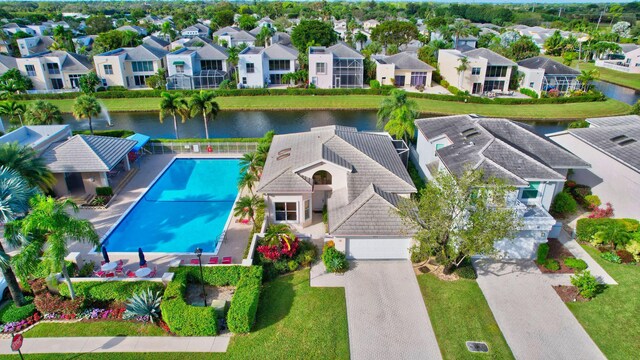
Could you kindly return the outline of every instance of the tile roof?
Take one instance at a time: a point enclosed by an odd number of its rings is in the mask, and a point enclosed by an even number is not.
[[[134,48],[125,48],[127,55],[127,60],[137,61],[160,60],[164,58],[169,52],[163,49],[151,46],[147,44],[142,44]]]
[[[67,55],[64,62],[62,65],[62,70],[69,72],[72,71],[89,71],[93,69],[93,64],[89,61],[88,57],[75,53],[63,51],[59,52]],[[53,53],[58,53],[57,51]]]
[[[549,58],[547,57],[537,56],[531,58],[525,59],[517,62],[518,66],[523,67],[530,69],[544,69],[545,74],[556,75],[580,75],[580,71],[574,69],[570,67]]]
[[[345,42],[340,42],[325,49],[332,53],[335,57],[340,58],[349,58],[364,59],[364,56],[344,43]]]
[[[134,140],[110,137],[86,135],[76,135],[45,152],[42,156],[47,166],[53,173],[72,172],[108,172],[138,143]]]
[[[635,171],[640,172],[640,126],[636,124],[634,125],[604,126],[576,129],[567,129],[569,133],[589,145],[597,149],[620,162],[634,169]]]
[[[401,52],[391,56],[386,56],[375,60],[381,61],[386,64],[394,64],[397,69],[410,70],[432,71],[436,69],[435,68],[422,61],[418,59],[416,55],[406,52]]]
[[[16,60],[14,57],[3,55],[0,54],[0,73],[3,73],[13,68],[17,68],[17,65]]]
[[[239,32],[241,29],[237,27],[227,26],[228,27],[224,27],[216,31],[211,35],[216,36],[217,36]]]
[[[147,44],[148,45],[160,48],[163,48],[169,46],[170,42],[164,39],[151,35],[152,36],[148,36],[143,39],[143,43]]]
[[[298,52],[296,49],[283,45],[276,43],[264,49],[264,53],[271,59],[285,59],[296,60],[298,57]]]
[[[489,65],[506,66],[513,66],[518,65],[509,59],[498,54],[488,49],[484,48],[478,48],[461,53],[465,56],[474,58],[475,57],[481,57],[487,59]]]
[[[592,127],[608,126],[631,125],[640,125],[640,115],[625,115],[623,116],[604,117],[594,118],[587,118],[586,121],[592,125]]]

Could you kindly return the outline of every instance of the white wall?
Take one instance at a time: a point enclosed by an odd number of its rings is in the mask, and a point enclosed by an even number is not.
[[[312,220],[312,216],[305,220],[305,213],[304,204],[305,200],[310,200],[310,205],[313,209],[313,205],[311,199],[311,193],[305,193],[303,194],[268,194],[266,197],[266,204],[271,222],[276,223],[283,223],[275,220],[275,202],[293,202],[297,203],[297,220],[286,222],[288,223],[297,224],[301,224],[304,226],[310,225]]]
[[[321,88],[333,88],[333,55],[334,54],[330,53],[325,54],[309,54],[309,83],[315,83],[316,87]],[[316,74],[316,63],[326,63],[326,70],[325,74]]]
[[[257,54],[240,54],[239,57],[238,67],[239,75],[239,81],[244,87],[253,88],[260,88],[264,87],[265,81],[265,77],[268,77],[268,74],[265,74],[265,71],[263,57],[263,53]],[[246,63],[254,63],[254,73],[246,73]],[[242,78],[246,78],[247,82],[245,85]]]
[[[521,67],[519,67],[518,70],[520,72],[525,76],[522,78],[520,86],[523,88],[531,89],[540,95],[542,88],[542,84],[544,76],[544,69],[532,69]]]

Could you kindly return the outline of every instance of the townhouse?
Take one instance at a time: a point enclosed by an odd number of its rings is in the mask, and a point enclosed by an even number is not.
[[[120,48],[113,50],[94,56],[94,62],[97,75],[102,81],[102,86],[122,86],[128,89],[143,88],[147,88],[146,79],[151,76],[157,73],[159,69],[165,68],[165,56],[169,53],[166,50],[150,46],[145,43],[134,48]]]
[[[298,51],[293,48],[279,44],[274,44],[268,47],[249,47],[243,50],[239,55],[238,69],[241,86],[249,88],[260,88],[270,86],[283,84],[282,77],[284,74],[291,73],[296,71],[296,61],[298,57]]]
[[[228,61],[228,53],[224,47],[214,44],[204,43],[204,45],[199,47],[185,47],[168,54],[166,58],[168,79],[167,77],[167,87],[169,90],[178,89],[199,89],[218,88],[221,82],[228,78],[231,71],[231,67]]]
[[[319,88],[362,88],[364,77],[364,56],[342,42],[340,42],[330,47],[316,46],[309,47],[308,53],[309,75],[309,83]]]
[[[17,67],[23,76],[27,76],[32,82],[34,91],[46,91],[68,89],[79,89],[79,77],[92,71],[93,67],[87,57],[78,54],[65,51],[48,51],[46,52],[15,59]]]
[[[486,48],[479,48],[462,52],[461,50],[449,49],[439,50],[438,57],[438,67],[441,75],[447,82],[463,91],[467,91],[472,94],[479,95],[492,92],[497,93],[507,93],[509,90],[509,83],[513,69],[516,63]],[[460,72],[460,67],[463,62],[462,59],[467,59],[467,69]]]
[[[397,87],[410,88],[431,87],[431,81],[434,68],[426,63],[418,59],[416,54],[406,52],[402,52],[391,56],[379,56],[373,58],[376,64],[376,79],[382,85],[393,85]]]

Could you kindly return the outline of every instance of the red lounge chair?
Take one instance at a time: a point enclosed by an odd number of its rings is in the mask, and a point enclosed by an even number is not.
[[[126,274],[127,277],[131,278],[135,278],[136,276],[136,275],[133,271],[129,270],[128,270]]]
[[[139,268],[146,268],[148,265],[146,263],[143,265],[139,266]]]
[[[197,259],[191,259],[190,262],[191,265],[197,265],[199,264],[199,260]]]
[[[100,270],[101,271],[94,271],[94,275],[101,278],[102,277],[104,277],[106,273],[104,271]]]
[[[101,266],[105,264],[106,263],[103,259],[103,261],[101,261]]]
[[[211,257],[209,260],[209,264],[211,265],[218,264],[219,262],[219,258],[217,257]]]
[[[106,274],[106,278],[113,278],[115,277],[115,273],[111,272]]]
[[[154,267],[154,268],[148,276],[150,278],[152,278],[156,276],[157,272],[157,267]]]
[[[232,262],[232,257],[223,257],[222,264],[231,264]]]

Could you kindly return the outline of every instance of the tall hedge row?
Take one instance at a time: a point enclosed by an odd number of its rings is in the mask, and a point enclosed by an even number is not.
[[[88,281],[84,282],[75,282],[73,285],[76,295],[97,301],[125,301],[131,298],[133,295],[150,288],[154,293],[158,291],[162,293],[164,289],[163,284],[158,282],[144,281]],[[67,285],[63,282],[58,287],[60,294],[69,297],[69,291]]]
[[[161,306],[163,318],[173,333],[184,336],[212,336],[217,335],[217,315],[213,307],[199,307],[190,305],[184,300],[188,282],[200,282],[200,276],[198,267],[181,267],[174,270],[176,276],[167,286]],[[249,332],[255,320],[259,300],[262,278],[262,268],[255,266],[250,267],[238,266],[216,266],[203,268],[205,283],[214,286],[224,286],[231,285],[236,287],[227,316],[227,326],[233,333],[244,333]]]

